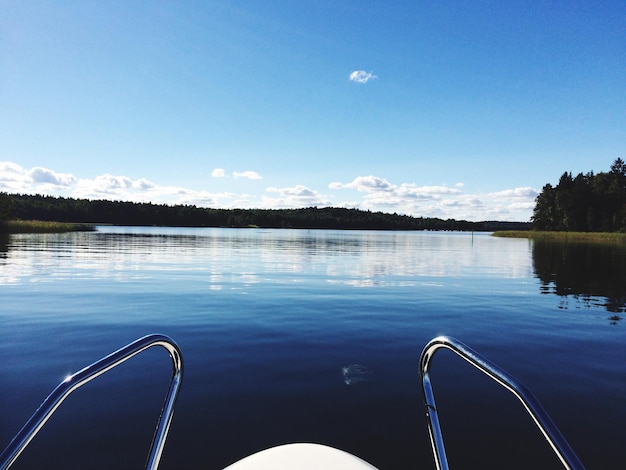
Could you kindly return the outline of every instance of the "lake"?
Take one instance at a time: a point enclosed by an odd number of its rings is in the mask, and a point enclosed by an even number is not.
[[[62,378],[143,335],[159,332],[170,336],[180,344],[185,362],[185,376],[161,468],[220,469],[238,459],[269,446],[296,441],[322,442],[351,452],[380,468],[433,468],[418,373],[419,352],[431,338],[443,334],[456,337],[525,383],[542,403],[587,468],[624,468],[626,461],[626,249],[496,238],[484,233],[101,227],[96,232],[59,234],[20,234],[0,239],[0,449],[4,447]],[[165,352],[155,347],[72,394],[12,468],[143,468],[170,374],[170,361]],[[432,376],[451,468],[561,468],[515,398],[445,350],[434,358]]]

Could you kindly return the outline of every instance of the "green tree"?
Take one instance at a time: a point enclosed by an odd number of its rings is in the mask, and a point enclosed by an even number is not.
[[[0,191],[0,224],[4,223],[12,216],[13,212],[13,202],[10,196],[6,193]]]
[[[571,231],[626,231],[626,163],[619,157],[611,166],[610,173],[601,172],[595,175],[591,171],[585,175],[581,173],[573,179],[571,173],[565,172],[560,178],[557,186],[553,187],[549,184],[545,185],[541,193],[537,197],[532,219],[534,228],[540,230]]]
[[[619,176],[626,177],[626,164],[621,158],[617,158],[614,162],[611,167],[611,173]]]
[[[550,184],[546,184],[537,197],[535,206],[531,220],[535,229],[548,231],[549,230],[554,230],[557,224],[556,203],[555,205],[556,192],[555,188]]]

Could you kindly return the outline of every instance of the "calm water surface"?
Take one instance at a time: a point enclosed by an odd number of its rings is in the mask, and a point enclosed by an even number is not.
[[[164,457],[162,468],[221,468],[241,457],[270,446],[299,440],[326,443],[356,454],[380,468],[433,468],[418,378],[418,356],[428,340],[443,333],[460,339],[526,383],[532,389],[588,468],[624,468],[626,461],[626,313],[626,250],[574,245],[545,244],[466,233],[147,228],[99,227],[98,232],[55,235],[13,235],[0,241],[0,449],[6,445],[39,404],[62,378],[144,334],[158,332],[172,336],[183,349],[186,368],[184,383]],[[151,350],[73,394],[16,464],[15,468],[142,468],[169,377],[170,363],[165,351]],[[560,468],[514,398],[444,351],[433,362],[433,376],[450,463],[457,468]]]

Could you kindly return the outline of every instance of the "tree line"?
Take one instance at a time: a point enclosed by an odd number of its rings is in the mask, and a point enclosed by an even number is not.
[[[611,166],[609,172],[579,174],[574,178],[571,172],[565,172],[560,178],[558,184],[554,187],[550,184],[546,184],[536,199],[536,203],[532,217],[533,229],[553,231],[606,232],[626,231],[626,163],[619,157]]]
[[[172,205],[115,201],[79,199],[49,196],[0,193],[0,222],[9,218],[89,224],[104,224],[142,226],[230,227],[295,228],[322,229],[403,230],[434,230],[483,231],[529,229],[530,223],[502,222],[495,221],[475,222],[461,220],[417,217],[336,207],[288,209],[225,209],[201,208],[194,205]]]

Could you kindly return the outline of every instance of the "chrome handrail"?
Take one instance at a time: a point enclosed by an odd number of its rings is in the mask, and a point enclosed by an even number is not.
[[[425,409],[428,420],[429,434],[437,470],[449,470],[447,458],[429,373],[431,361],[435,353],[442,348],[450,350],[477,368],[517,397],[530,415],[566,469],[584,470],[585,468],[552,420],[536,398],[527,387],[515,378],[495,365],[461,342],[451,337],[441,336],[430,341],[423,350],[420,359],[420,374],[425,402]]]
[[[175,404],[182,381],[183,373],[183,364],[181,351],[176,343],[170,338],[164,335],[154,334],[139,339],[69,376],[53,390],[0,455],[0,470],[4,470],[9,468],[61,404],[73,391],[138,354],[153,346],[161,346],[167,350],[172,360],[172,374],[168,391],[157,425],[146,464],[146,469],[154,470],[158,467],[172,419]]]

